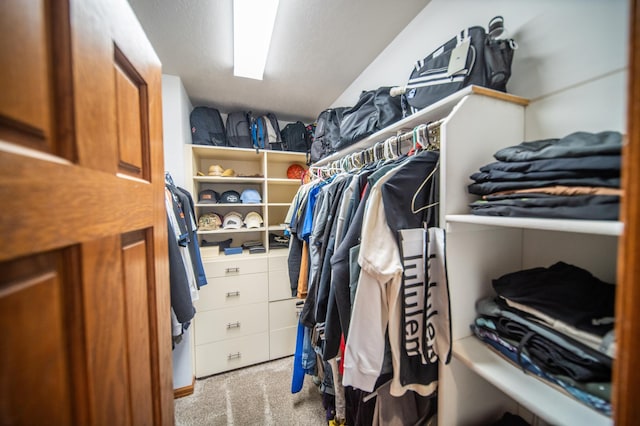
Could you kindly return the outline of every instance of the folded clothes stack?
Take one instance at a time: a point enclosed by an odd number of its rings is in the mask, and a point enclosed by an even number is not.
[[[468,186],[468,191],[483,198],[470,204],[472,214],[494,216],[535,217],[573,219],[618,220],[621,192],[620,177],[622,137],[619,132],[605,131],[598,133],[576,132],[560,139],[549,139],[526,142],[499,150],[493,156],[498,161],[483,166],[469,177],[475,182]]]
[[[475,335],[499,354],[523,369],[560,388],[574,398],[596,410],[611,416],[611,376],[612,360],[615,355],[614,320],[615,286],[600,280],[584,269],[561,262],[546,268],[540,267],[514,272],[493,280],[493,286],[499,296],[479,300],[476,305],[478,315],[471,328]]]

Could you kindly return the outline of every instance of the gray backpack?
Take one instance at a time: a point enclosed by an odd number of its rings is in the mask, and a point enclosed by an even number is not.
[[[228,146],[242,148],[252,148],[253,146],[251,134],[251,113],[244,111],[238,111],[227,114],[226,126]]]

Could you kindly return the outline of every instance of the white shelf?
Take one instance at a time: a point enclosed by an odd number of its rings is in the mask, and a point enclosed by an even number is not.
[[[196,203],[195,206],[198,207],[211,207],[215,208],[226,207],[262,207],[266,205],[263,203]]]
[[[431,105],[367,137],[324,158],[313,164],[315,166],[321,166],[342,158],[346,155],[369,147],[378,142],[383,141],[392,136],[396,136],[400,132],[405,132],[410,130],[419,125],[438,120],[445,116],[447,116],[464,97],[471,94],[476,94],[505,100],[514,103],[522,105],[528,105],[528,99],[478,86],[468,86],[463,89],[450,95]]]
[[[537,218],[500,217],[490,216],[465,215],[446,215],[445,219],[447,223],[461,223],[503,227],[510,227],[530,229],[556,231],[580,233],[599,235],[621,236],[623,228],[623,223],[618,221],[576,220]]]
[[[298,186],[302,184],[301,183],[300,179],[277,178],[268,178],[267,181],[268,184],[290,185],[294,185]]]
[[[241,233],[256,232],[262,232],[266,230],[263,226],[259,228],[250,228],[228,229],[222,229],[210,231],[197,231],[197,235],[206,235],[229,234]]]
[[[612,425],[612,419],[592,409],[557,390],[531,375],[525,373],[494,352],[473,335],[463,339],[455,341],[453,347],[453,355],[473,371],[504,392],[519,403],[538,415],[548,422],[555,425],[587,425],[591,426]]]
[[[222,183],[226,184],[233,183],[260,183],[264,182],[264,177],[230,177],[208,176],[193,176],[194,181],[204,182],[211,183]]]

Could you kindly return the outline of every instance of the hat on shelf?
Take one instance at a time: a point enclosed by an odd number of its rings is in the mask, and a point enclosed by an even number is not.
[[[198,203],[217,203],[219,200],[219,194],[215,191],[210,189],[206,189],[204,190],[199,192],[198,197]]]
[[[243,225],[243,219],[241,214],[237,212],[233,211],[228,213],[224,216],[223,225],[223,229],[240,229]]]
[[[263,219],[260,214],[254,211],[252,211],[247,214],[244,219],[244,224],[245,224],[247,228],[259,228],[261,227],[263,223]]]
[[[234,177],[236,176],[236,172],[232,169],[231,168],[229,169],[224,170],[221,176],[226,177]]]
[[[224,169],[219,165],[213,165],[209,167],[208,171],[208,175],[211,176],[222,176]]]
[[[230,246],[233,240],[231,238],[221,241],[213,241],[201,240],[201,247],[209,247],[216,246],[222,249],[226,248]]]
[[[219,214],[215,213],[205,213],[200,216],[198,222],[198,230],[203,231],[219,230],[222,225],[222,218]]]
[[[293,164],[288,167],[287,172],[287,178],[292,179],[301,179],[303,175],[305,172],[305,170],[301,165],[297,164]]]
[[[245,189],[242,193],[240,198],[242,202],[242,203],[249,204],[253,203],[253,204],[262,202],[262,199],[258,191],[254,189]]]
[[[241,202],[240,195],[237,191],[233,190],[227,190],[229,191],[225,191],[220,195],[218,203],[239,203]]]

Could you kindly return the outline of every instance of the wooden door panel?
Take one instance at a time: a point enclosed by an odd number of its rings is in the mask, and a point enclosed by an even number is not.
[[[68,344],[69,338],[63,287],[65,274],[61,252],[52,252],[18,260],[0,263],[0,326],[3,331],[0,349],[0,424],[71,424],[72,414]]]
[[[163,206],[158,206],[154,187],[145,183],[56,161],[43,157],[8,152],[0,156],[0,169],[4,173],[0,186],[0,197],[3,201],[3,213],[0,217],[0,224],[3,230],[3,239],[12,244],[0,244],[0,259],[64,247],[80,242],[88,241],[114,234],[114,231],[126,232],[151,227],[154,223],[154,211]]]
[[[152,387],[151,371],[150,366],[152,361],[150,356],[151,348],[150,331],[153,320],[147,306],[147,300],[149,300],[149,288],[153,289],[149,273],[151,266],[149,262],[152,252],[147,240],[148,233],[142,232],[135,232],[122,236],[122,251],[124,287],[127,321],[127,341],[131,382],[130,387],[131,403],[133,408],[134,406],[132,424],[137,425],[152,424],[153,414],[153,407],[152,395],[149,391]]]
[[[0,56],[3,60],[0,67],[2,75],[0,86],[0,123],[3,134],[11,134],[23,144],[51,152],[50,103],[52,98],[49,77],[50,68],[48,59],[49,51],[47,44],[49,40],[47,32],[49,25],[44,0],[31,0],[26,2],[19,0],[0,1]]]
[[[87,347],[88,380],[91,410],[95,424],[114,424],[125,425],[130,424],[131,408],[129,403],[130,393],[128,376],[125,296],[122,282],[121,251],[120,237],[112,236],[82,244],[81,250],[83,293],[83,304],[87,342],[91,342]]]
[[[119,171],[148,181],[150,175],[149,171],[148,126],[148,120],[146,84],[142,78],[120,50],[116,46],[115,51],[115,61],[114,65],[116,84],[118,133]]]

